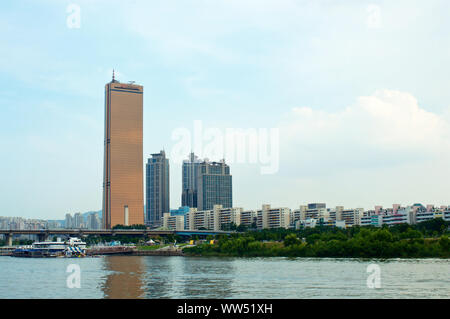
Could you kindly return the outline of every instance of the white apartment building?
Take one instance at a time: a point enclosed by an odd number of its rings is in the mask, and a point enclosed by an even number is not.
[[[228,225],[232,223],[239,227],[241,220],[241,212],[244,210],[241,208],[225,208],[221,205],[214,205],[213,210],[211,211],[212,217],[213,227],[212,229],[216,231],[221,230],[223,226]]]
[[[240,216],[240,225],[243,225],[248,227],[252,227],[253,224],[256,224],[257,220],[257,215],[256,211],[250,210],[246,211],[241,211]]]
[[[164,229],[180,231],[185,230],[185,215],[175,215],[173,216],[169,213],[164,213],[163,216],[163,225]]]
[[[364,212],[363,208],[349,209],[345,209],[341,209],[336,211],[336,221],[345,221],[347,227],[350,227],[356,225],[361,225],[361,219],[364,215]]]
[[[222,230],[223,227],[232,223],[236,224],[238,227],[241,223],[241,212],[244,210],[241,208],[225,208],[221,205],[214,205],[212,210],[197,211],[197,208],[191,208],[186,216],[186,229],[191,230],[205,229],[217,231]]]
[[[266,204],[267,205],[262,205],[262,209],[257,211],[257,228],[260,229],[286,228],[289,228],[290,224],[290,220],[291,210],[288,208],[271,208],[271,206]]]

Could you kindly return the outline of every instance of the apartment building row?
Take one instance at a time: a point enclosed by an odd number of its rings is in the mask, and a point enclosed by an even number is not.
[[[294,210],[285,207],[273,208],[269,205],[264,205],[258,210],[245,210],[241,208],[225,208],[221,205],[214,205],[213,209],[200,211],[195,208],[184,207],[164,214],[163,219],[163,225],[164,229],[185,230],[197,230],[204,229],[217,231],[222,230],[232,223],[238,226],[240,225],[260,229],[289,228],[315,227],[319,225],[344,228],[355,226],[371,226],[393,225],[403,223],[413,224],[439,217],[450,222],[450,207],[444,206],[440,208],[417,206],[402,207],[395,205],[390,209],[383,209],[379,205],[374,210],[366,211],[362,208],[346,209],[342,206],[328,209],[324,203],[313,203],[307,205],[303,205]]]
[[[47,224],[47,220],[32,219],[28,219],[20,217],[6,217],[0,216],[0,229],[23,230],[35,230],[45,228]]]
[[[90,213],[85,216],[80,213],[76,213],[72,216],[69,212],[65,217],[64,226],[65,229],[90,229],[92,230],[101,229],[102,225],[101,219],[97,213]]]
[[[251,228],[265,229],[266,228],[288,228],[290,225],[290,208],[271,208],[270,205],[263,205],[261,210],[243,210],[243,208],[238,208],[234,207],[230,208],[223,207],[223,205],[214,205],[213,209],[200,211],[196,208],[188,208],[186,214],[165,213],[163,217],[163,226],[165,229],[186,230],[199,230],[204,229],[217,231],[222,230],[231,224],[238,226],[242,225]]]
[[[437,218],[441,218],[446,221],[450,221],[450,207],[446,206],[442,206],[438,208],[431,205],[425,207],[420,204],[416,204],[406,207],[401,207],[396,203],[392,208],[384,209],[380,206],[376,206],[374,210],[367,211],[361,219],[360,226],[368,226],[370,225],[379,227],[383,225],[392,225],[406,223],[411,224],[415,224]]]
[[[186,230],[196,230],[205,229],[217,231],[222,230],[232,223],[237,226],[242,225],[250,228],[265,229],[302,227],[302,225],[308,227],[315,225],[315,221],[324,223],[330,226],[349,226],[360,223],[360,219],[363,215],[363,209],[355,209],[349,210],[342,207],[338,207],[334,210],[327,209],[323,204],[310,204],[306,206],[300,206],[300,209],[295,210],[285,207],[272,208],[271,205],[265,204],[258,210],[245,210],[242,208],[225,208],[221,205],[214,205],[213,209],[200,211],[195,208],[187,208],[186,214],[178,213],[165,213],[163,217],[163,226],[165,229]]]

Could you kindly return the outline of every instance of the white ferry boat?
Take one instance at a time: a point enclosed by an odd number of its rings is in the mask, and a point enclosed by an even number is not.
[[[17,257],[81,257],[85,256],[86,252],[86,243],[81,240],[81,239],[73,237],[68,239],[67,241],[61,241],[51,242],[53,241],[37,242],[33,243],[31,247],[22,247],[17,249],[13,251],[12,256]]]

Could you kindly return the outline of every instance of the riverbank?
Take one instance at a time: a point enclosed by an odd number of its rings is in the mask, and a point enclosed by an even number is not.
[[[448,222],[443,221],[411,226],[406,224],[383,228],[367,227],[355,227],[344,229],[325,227],[317,227],[312,229],[292,230],[281,229],[257,231],[252,231],[242,234],[238,234],[228,237],[223,236],[214,244],[204,244],[194,247],[185,248],[183,252],[189,256],[263,257],[313,257],[348,258],[450,258],[450,240],[448,236]]]

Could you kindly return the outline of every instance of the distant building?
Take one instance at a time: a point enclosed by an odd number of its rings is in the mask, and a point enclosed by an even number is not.
[[[326,208],[326,204],[324,203],[312,203],[308,204],[308,209],[311,210],[317,209]]]
[[[80,229],[80,228],[84,228],[84,219],[81,213],[75,213],[73,219],[73,228]]]
[[[223,160],[219,162],[210,162],[206,160],[200,164],[198,173],[197,184],[198,191],[197,198],[197,204],[198,210],[209,210],[213,209],[214,205],[221,205],[225,208],[229,208],[233,206],[232,195],[232,177],[230,173],[230,168]]]
[[[291,224],[290,220],[291,210],[288,208],[271,208],[271,206],[266,204],[267,205],[262,205],[262,209],[257,211],[257,228],[260,229],[284,228],[289,228],[290,224]]]
[[[182,206],[177,209],[172,209],[171,208],[170,213],[172,216],[183,215],[187,214],[189,211],[189,207],[187,206]]]
[[[190,208],[188,213],[186,215],[186,224],[185,229],[190,230],[197,230],[204,229],[217,231],[226,229],[232,224],[239,226],[241,222],[241,212],[244,210],[241,208],[225,208],[221,205],[214,205],[213,210],[207,210],[199,211],[195,208]]]
[[[182,206],[177,209],[172,209],[171,208],[170,213],[164,213],[163,216],[163,225],[164,229],[175,230],[183,230],[187,229],[186,223],[187,221],[186,216],[189,212],[190,207],[186,206]]]
[[[382,216],[374,214],[370,215],[368,215],[361,217],[360,226],[369,226],[380,227],[382,224]]]
[[[146,165],[146,224],[153,227],[158,227],[162,225],[162,218],[164,213],[170,213],[169,176],[169,161],[166,157],[165,152],[161,151],[160,153],[152,154]]]
[[[214,205],[212,212],[213,216],[213,230],[224,230],[232,225],[239,226],[241,221],[241,212],[244,210],[241,208],[225,208],[221,205]]]
[[[364,211],[361,207],[356,209],[343,209],[339,210],[336,216],[336,221],[345,221],[346,226],[349,227],[356,225],[360,225],[361,223],[361,219],[364,215]]]
[[[241,211],[240,216],[240,225],[245,226],[249,228],[256,228],[257,226],[257,212],[253,210],[249,210],[245,211]]]
[[[96,230],[101,229],[101,221],[97,213],[92,213],[88,215],[87,220],[87,228],[91,230]]]
[[[203,161],[202,161],[196,156],[191,152],[188,160],[183,160],[182,171],[182,206],[194,207],[198,207],[197,201],[198,199],[198,184],[197,180],[199,175],[200,166]]]
[[[195,153],[190,153],[189,159],[183,161],[182,172],[182,206],[187,206],[193,208],[198,208],[199,211],[213,209],[213,205],[221,205],[226,208],[232,207],[232,177],[230,173],[230,168],[223,160],[219,162],[209,162],[207,158],[203,161],[193,154]]]
[[[330,218],[330,211],[327,209],[325,204],[317,204],[313,203],[315,204],[301,205],[299,209],[295,210],[291,213],[292,221],[293,223],[297,220],[318,219],[322,218],[326,219]]]
[[[74,224],[73,217],[69,213],[65,215],[65,227],[66,229],[70,229],[74,228]]]
[[[171,213],[164,213],[163,218],[163,227],[164,229],[180,231],[185,230],[185,215],[171,215]]]

